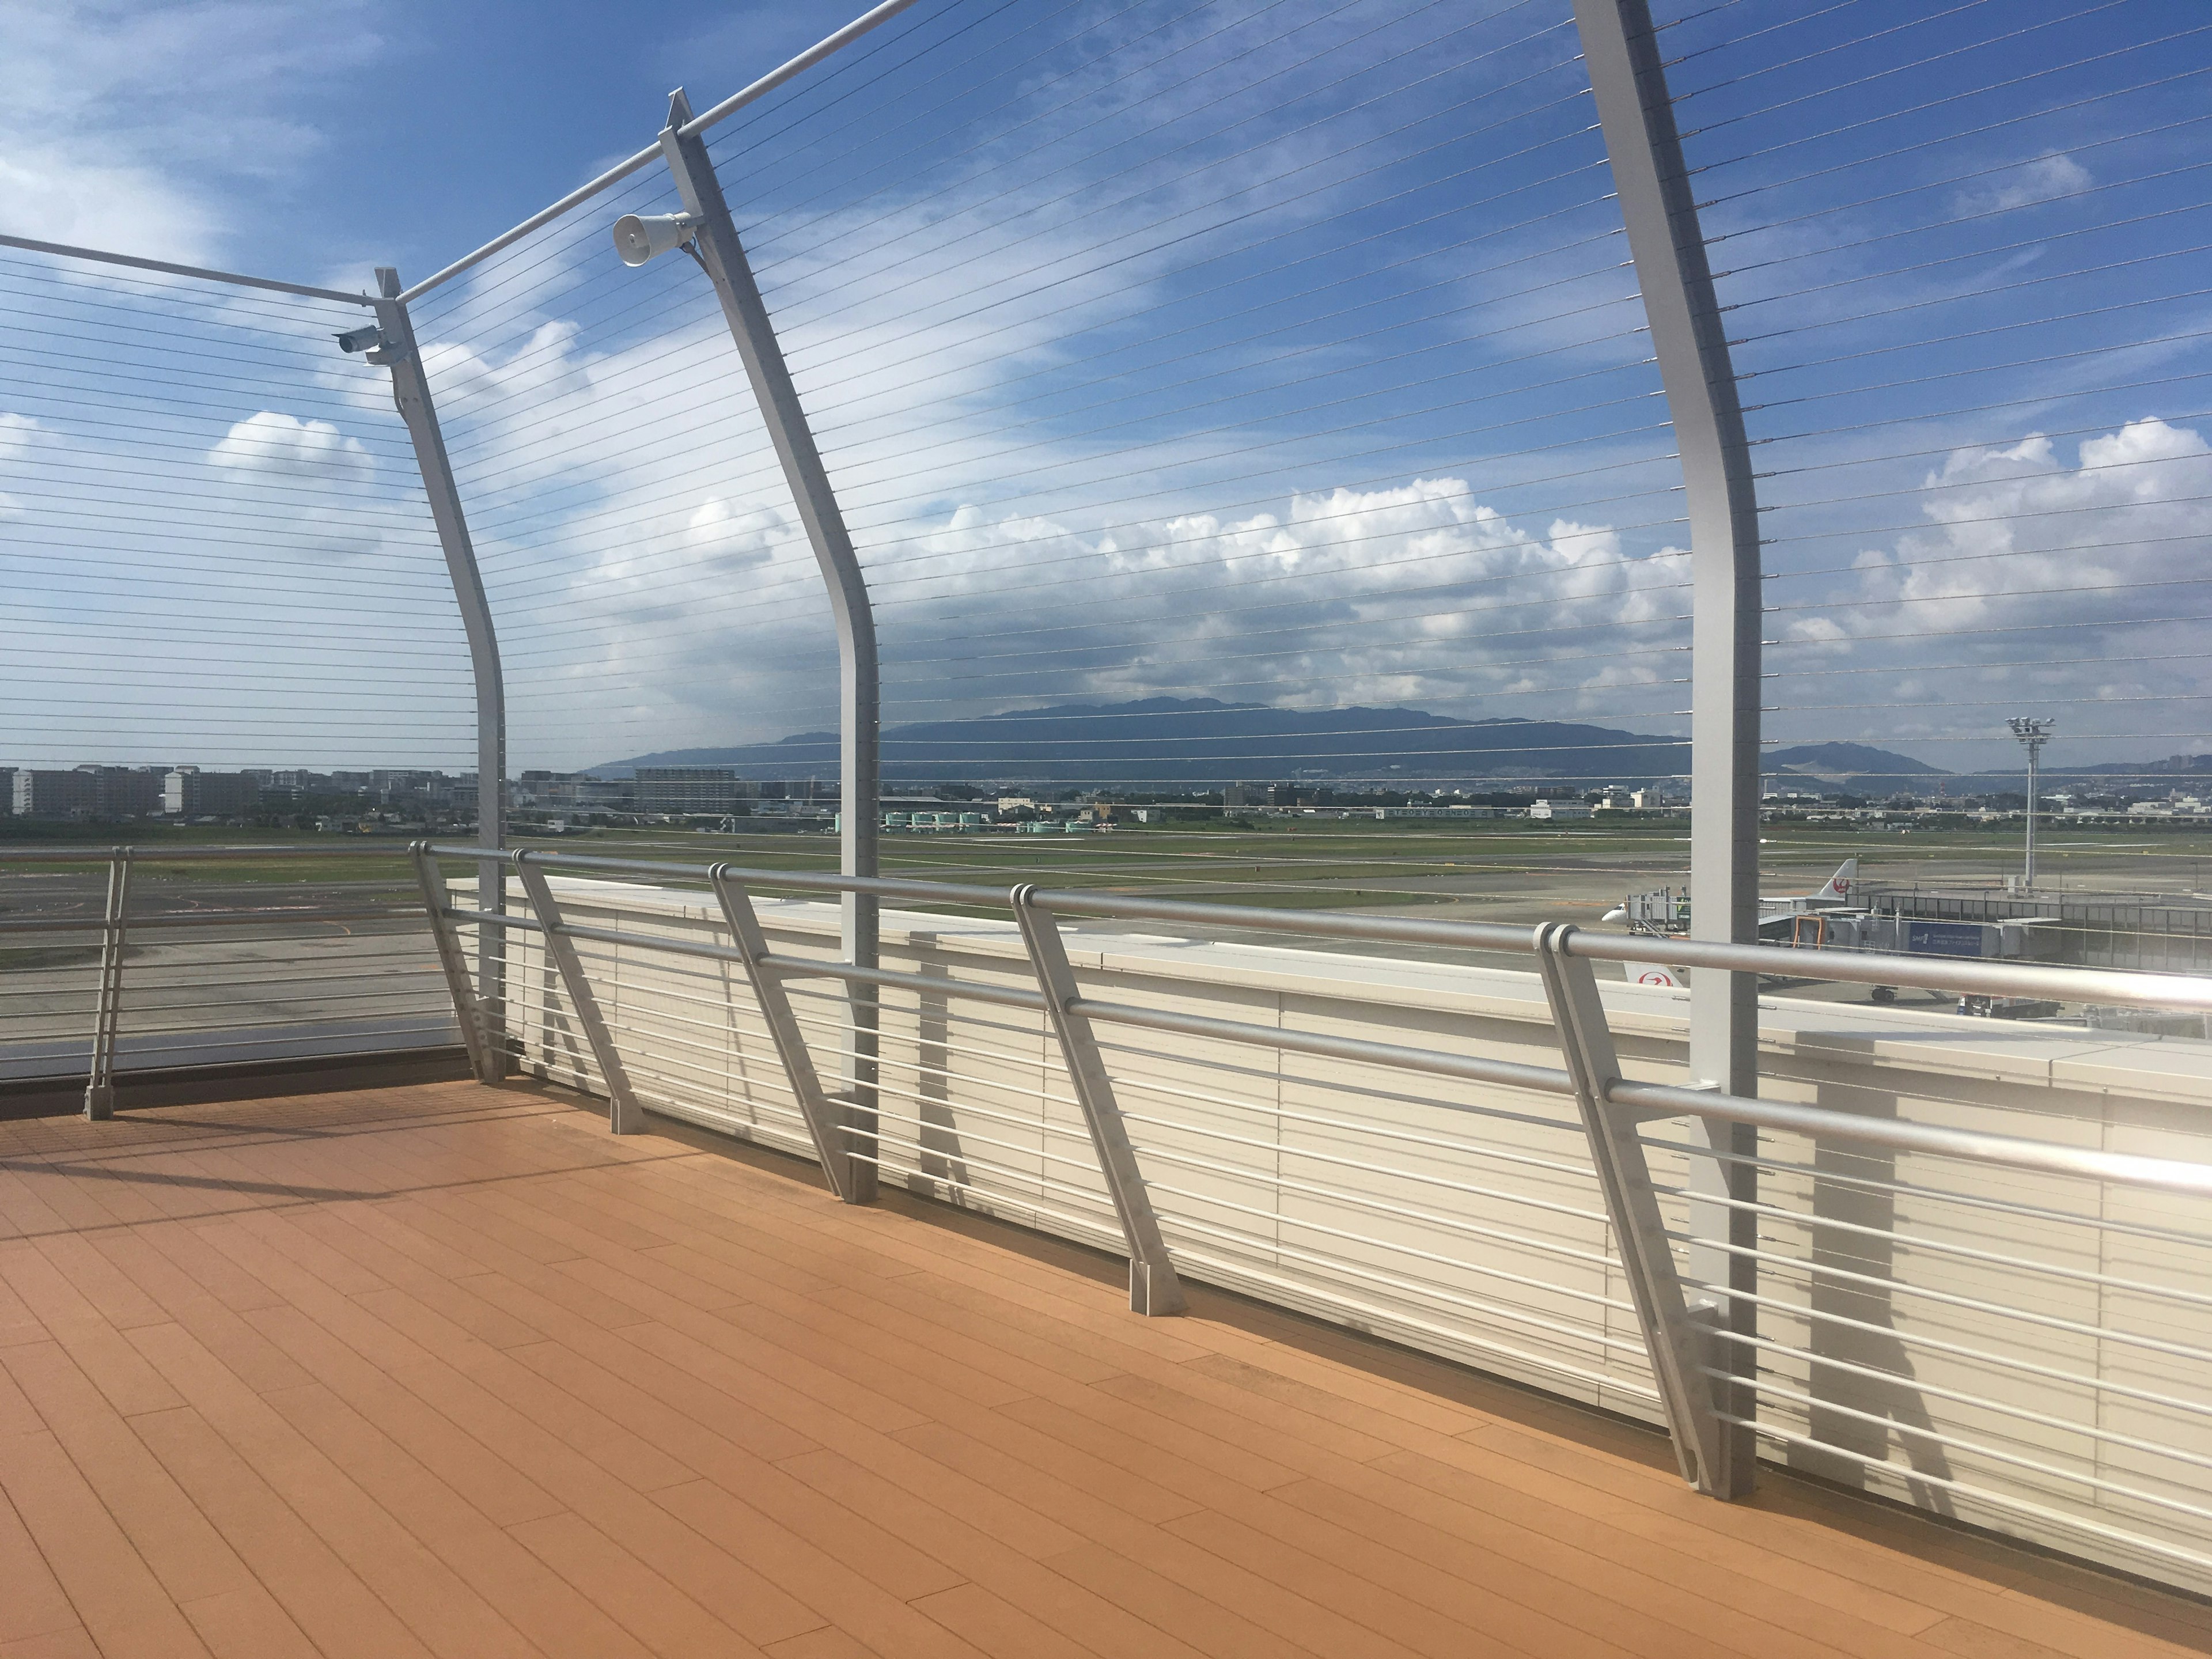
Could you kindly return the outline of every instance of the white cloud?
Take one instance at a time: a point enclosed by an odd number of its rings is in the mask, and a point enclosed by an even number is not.
[[[1953,205],[1961,214],[1983,213],[2020,207],[2080,192],[2095,182],[2087,169],[2065,154],[2053,154],[2008,168],[1956,193]]]
[[[1768,668],[1782,675],[1776,700],[1794,712],[1778,723],[1786,740],[1840,736],[1879,742],[1943,737],[1928,757],[1953,764],[2002,764],[2010,758],[2000,723],[2002,713],[2057,710],[2069,738],[2126,734],[2127,752],[2187,747],[2190,738],[2155,735],[2200,718],[2192,694],[2212,693],[2212,666],[2201,650],[2203,590],[2195,586],[2212,548],[2212,448],[2198,431],[2148,416],[2075,442],[2069,455],[2047,437],[1955,450],[1918,477],[1919,513],[1928,525],[1858,550],[1848,574],[1818,592],[1790,586],[1790,615],[1776,620],[1781,639],[1813,647],[1769,653]],[[1954,739],[1992,728],[1996,733],[1978,759]]]
[[[335,425],[321,420],[301,420],[277,411],[263,410],[234,423],[207,454],[210,464],[238,477],[262,475],[313,480],[339,488],[362,483],[374,471],[375,462],[358,439],[342,434]]]
[[[0,410],[0,464],[19,461],[28,451],[40,424],[33,417],[9,411]]]
[[[372,9],[360,0],[334,0],[307,9],[270,0],[215,0],[189,6],[71,0],[11,0],[0,5],[0,63],[7,65],[7,97],[0,101],[0,231],[197,264],[216,261],[237,224],[239,181],[268,182],[293,173],[321,148],[322,137],[289,110],[321,76],[363,65],[383,50]]]

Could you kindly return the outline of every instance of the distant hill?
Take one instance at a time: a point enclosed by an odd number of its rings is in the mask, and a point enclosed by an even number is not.
[[[2177,755],[2163,760],[2123,762],[2045,769],[2045,776],[2067,775],[2125,775],[2130,776],[2186,775],[2212,774],[2212,754]]]
[[[924,783],[963,780],[1105,784],[1155,783],[1200,789],[1236,781],[1367,780],[1383,784],[1491,780],[1590,784],[1642,782],[1687,772],[1690,760],[1685,740],[1577,723],[1505,719],[1468,722],[1407,708],[1289,709],[1206,699],[1157,698],[1117,704],[1064,704],[971,719],[901,725],[884,732],[884,775],[887,783]],[[769,744],[663,751],[593,766],[599,776],[628,776],[639,766],[726,765],[754,780],[834,775],[838,750],[835,733],[809,732]]]
[[[1945,775],[1942,769],[1892,751],[1846,740],[1801,745],[1773,751],[1762,758],[1762,770],[1790,770],[1826,780],[1887,780]]]

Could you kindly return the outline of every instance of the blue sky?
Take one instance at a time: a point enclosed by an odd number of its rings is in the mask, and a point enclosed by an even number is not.
[[[878,594],[890,721],[1160,695],[1566,719],[1679,732],[1687,700],[1678,473],[1565,0],[930,0],[713,134],[713,149]],[[2057,714],[2063,763],[2212,749],[2203,635],[2212,482],[2212,301],[2203,292],[2212,20],[2180,0],[1972,0],[1943,8],[1735,0],[1669,30],[1668,47],[1765,479],[1774,739],[1855,738],[1968,769],[2005,762],[2004,714]],[[17,265],[17,341],[0,348],[0,514],[21,526],[17,638],[53,641],[55,689],[117,676],[167,698],[162,715],[63,716],[61,692],[20,705],[16,759],[137,744],[228,760],[465,755],[466,681],[380,374],[331,353],[321,310]],[[0,211],[8,229],[356,286],[385,260],[417,279],[650,139],[676,82],[703,107],[846,20],[842,9],[399,7],[0,9],[19,89],[0,115]],[[658,166],[422,302],[416,313],[507,650],[516,765],[574,766],[657,749],[770,738],[831,724],[835,684],[820,587],[708,292],[680,256],[625,270],[605,240],[615,214],[674,205]]]
[[[380,262],[424,275],[649,141],[674,84],[733,90],[842,24],[852,14],[845,5],[474,1],[461,3],[251,1],[118,4],[36,0],[0,6],[0,54],[11,66],[0,126],[9,177],[9,229],[221,263],[307,281],[343,274],[358,283]]]

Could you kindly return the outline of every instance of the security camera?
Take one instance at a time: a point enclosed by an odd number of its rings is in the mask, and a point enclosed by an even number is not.
[[[640,216],[633,214],[622,216],[613,226],[613,236],[617,252],[627,265],[638,267],[657,255],[689,243],[696,234],[702,220],[690,214]]]
[[[338,333],[336,337],[343,352],[353,354],[374,350],[383,345],[385,342],[380,328],[373,323],[353,330]]]

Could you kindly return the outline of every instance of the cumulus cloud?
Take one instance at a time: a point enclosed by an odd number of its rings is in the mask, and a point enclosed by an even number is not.
[[[1813,595],[1796,589],[1778,635],[1796,648],[1769,657],[1782,675],[1786,737],[1857,735],[1875,741],[1958,737],[1995,727],[2010,704],[2059,708],[2069,736],[2145,732],[2131,749],[2154,742],[2182,749],[2199,714],[2190,695],[2212,690],[2212,668],[2201,652],[2203,592],[2192,586],[2212,546],[2212,450],[2198,430],[2144,416],[2063,447],[2047,436],[1955,450],[1917,478],[1921,527],[1858,549],[1847,574]],[[1983,763],[1998,763],[2005,754],[1995,739]],[[1948,747],[1930,758],[1963,760]]]
[[[319,420],[302,420],[281,412],[264,410],[234,423],[207,454],[208,463],[239,478],[261,476],[312,480],[337,488],[360,484],[374,471],[374,461],[359,440],[342,434],[333,423]]]

